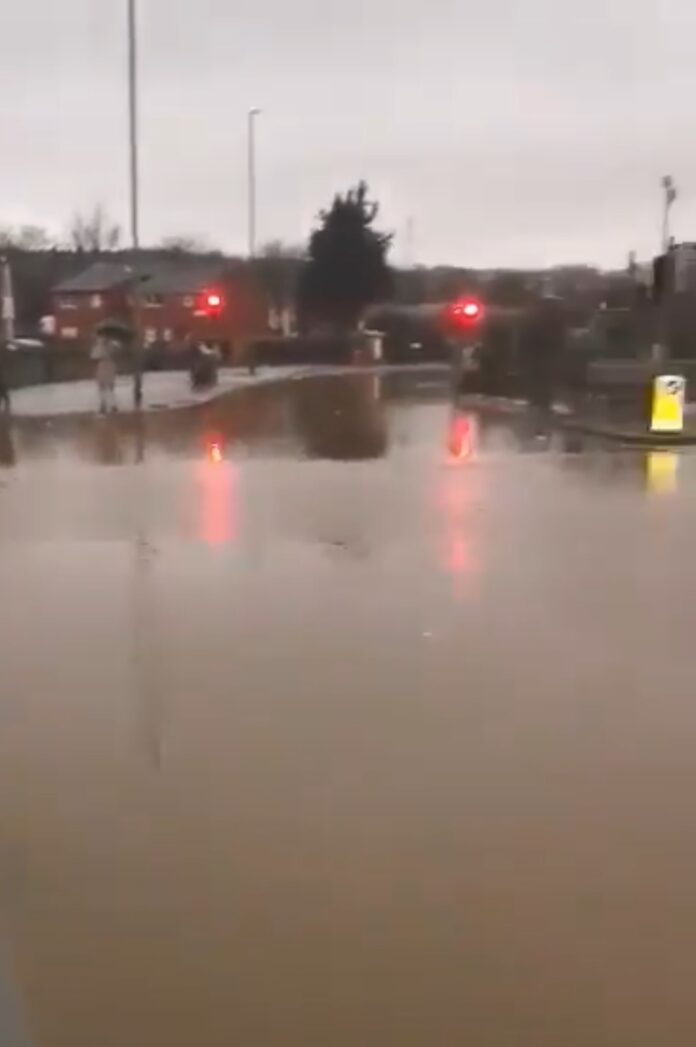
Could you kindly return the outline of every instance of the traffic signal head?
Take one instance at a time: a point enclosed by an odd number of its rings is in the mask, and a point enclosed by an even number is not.
[[[469,328],[480,323],[484,315],[484,311],[481,302],[474,298],[467,297],[458,299],[450,305],[448,312],[448,318],[453,325],[459,328]]]
[[[199,314],[209,318],[216,318],[220,316],[224,308],[224,299],[222,293],[218,290],[207,290],[200,295]]]

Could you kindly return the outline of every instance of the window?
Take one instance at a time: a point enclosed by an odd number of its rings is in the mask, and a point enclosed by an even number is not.
[[[77,338],[79,333],[77,328],[73,327],[64,327],[60,329],[60,334],[63,339],[70,339],[72,340]]]
[[[183,300],[184,307],[189,308],[193,308],[194,304],[194,298],[191,296],[185,296]]]
[[[103,302],[103,298],[101,294],[93,294],[90,299],[91,308],[97,310],[102,308]]]
[[[164,299],[163,295],[159,294],[153,294],[146,296],[145,301],[146,306],[150,308],[161,308],[164,304]]]
[[[77,302],[74,298],[68,297],[64,297],[59,300],[59,308],[62,310],[73,310],[77,309]]]

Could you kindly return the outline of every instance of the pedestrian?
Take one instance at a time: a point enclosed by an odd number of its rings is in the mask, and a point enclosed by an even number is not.
[[[522,339],[522,368],[527,397],[531,405],[547,413],[551,408],[559,371],[565,348],[566,334],[566,325],[562,300],[547,293],[529,312]]]
[[[99,399],[99,408],[101,413],[113,412],[117,410],[115,395],[116,367],[116,353],[119,345],[105,334],[99,334],[96,339],[91,355],[92,360],[96,362],[95,376]]]
[[[10,414],[11,404],[8,379],[7,378],[7,347],[3,346],[2,351],[0,351],[0,407],[4,413]]]

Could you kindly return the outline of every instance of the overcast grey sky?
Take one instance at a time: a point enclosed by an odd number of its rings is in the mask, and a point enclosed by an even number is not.
[[[140,0],[142,84],[141,103],[143,239],[150,243],[168,234],[199,234],[228,249],[245,249],[245,111],[254,104],[265,109],[259,125],[259,238],[303,242],[318,211],[336,191],[365,176],[383,205],[383,224],[397,233],[393,257],[404,257],[406,222],[413,215],[415,260],[473,265],[535,265],[576,260],[622,265],[630,248],[651,255],[659,236],[659,178],[672,172],[682,192],[673,215],[677,236],[696,239],[696,4],[691,0],[456,0],[430,0],[410,12],[404,0]],[[0,201],[0,224],[33,221],[60,231],[74,209],[102,202],[125,223],[127,208],[125,0],[0,0]]]

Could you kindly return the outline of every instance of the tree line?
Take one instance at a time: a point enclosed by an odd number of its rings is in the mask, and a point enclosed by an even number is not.
[[[111,219],[103,205],[98,204],[89,212],[75,211],[63,236],[54,236],[43,227],[31,224],[24,224],[13,226],[0,226],[0,251],[12,250],[34,252],[57,250],[93,253],[98,252],[116,252],[125,246],[122,226]],[[164,238],[158,246],[166,250],[184,253],[208,253],[213,250],[203,239],[193,236],[172,236]]]
[[[352,330],[370,306],[392,300],[404,304],[446,302],[462,294],[479,294],[491,303],[513,307],[526,305],[539,294],[540,275],[508,270],[483,273],[474,269],[451,266],[396,268],[388,262],[394,234],[379,228],[380,205],[371,198],[368,185],[362,180],[345,192],[336,194],[328,207],[320,211],[305,248],[274,241],[264,246],[257,257],[248,261],[270,303],[277,308],[294,307],[302,329]],[[47,311],[51,287],[105,255],[128,262],[134,253],[123,248],[122,229],[99,204],[90,211],[74,213],[63,239],[53,239],[44,228],[32,225],[0,228],[0,251],[12,254],[19,315],[29,323]],[[572,267],[554,273],[554,283],[563,294],[564,273],[568,291],[577,294],[578,282],[583,285],[588,302],[596,305],[616,283],[616,274],[600,274],[588,267]],[[189,257],[224,258],[223,254],[198,236],[167,236],[158,246],[139,252],[155,261]]]

